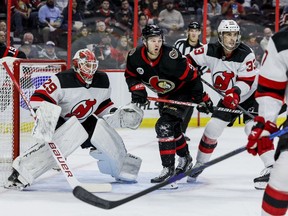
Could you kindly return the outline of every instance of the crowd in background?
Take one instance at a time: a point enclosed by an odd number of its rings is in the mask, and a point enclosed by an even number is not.
[[[87,47],[94,51],[100,63],[100,67],[105,69],[124,68],[127,53],[133,47],[134,1],[130,0],[72,0],[72,57],[80,49]],[[11,5],[12,16],[10,44],[24,51],[29,58],[67,59],[67,54],[68,0],[12,0]],[[268,41],[273,34],[275,26],[275,0],[209,0],[207,5],[208,17],[206,31],[206,43],[217,41],[217,26],[222,19],[233,19],[237,21],[241,28],[242,40],[255,50],[257,61],[260,61]],[[141,44],[141,30],[148,23],[156,24],[164,30],[166,43],[173,45],[176,40],[186,37],[187,25],[194,20],[202,24],[203,16],[203,1],[199,0],[139,0],[138,9],[138,23],[137,44]],[[288,0],[280,0],[280,27],[288,25]],[[5,0],[0,0],[0,31],[6,32],[7,5]]]

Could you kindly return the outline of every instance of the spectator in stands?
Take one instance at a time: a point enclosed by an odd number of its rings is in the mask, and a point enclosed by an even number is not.
[[[116,61],[116,68],[125,69],[126,67],[126,63],[127,55],[130,49],[132,49],[132,46],[129,45],[129,38],[126,36],[122,36],[118,42],[117,46],[115,48],[111,47],[111,58]]]
[[[254,33],[250,33],[248,37],[248,40],[244,43],[246,44],[253,50],[255,55],[256,59],[255,65],[258,67],[260,67],[261,60],[264,53],[264,52],[261,47],[257,40],[257,35]]]
[[[110,9],[110,1],[108,0],[103,0],[101,4],[101,8],[95,11],[95,15],[96,21],[104,21],[106,25],[110,25],[109,24],[112,20],[114,23],[115,19],[115,13],[114,11]]]
[[[58,59],[58,58],[55,51],[55,43],[52,41],[47,41],[45,44],[45,46],[43,50],[39,53],[39,58],[44,59]]]
[[[6,32],[7,30],[7,26],[5,21],[4,20],[0,20],[0,31],[2,31]]]
[[[230,0],[225,2],[224,2],[222,6],[222,15],[225,16],[226,19],[238,19],[240,15],[243,16],[245,15],[245,10],[243,6],[235,0]]]
[[[149,20],[149,23],[154,24],[158,24],[158,20],[159,14],[162,9],[160,6],[159,1],[160,0],[152,0],[149,5],[148,8],[144,9],[143,12],[144,14],[148,16]]]
[[[212,30],[211,25],[207,25],[206,28],[206,43],[216,43],[218,41],[218,37],[216,33],[214,33],[216,32]],[[203,39],[200,40],[203,41]]]
[[[88,45],[93,43],[91,37],[91,32],[89,28],[85,26],[83,26],[77,35],[74,39],[72,43],[72,49],[71,47],[72,54],[71,56],[73,57],[77,51],[81,49],[87,48]],[[90,49],[92,50],[93,49],[93,45]]]
[[[116,21],[120,23],[123,22],[122,16],[124,15],[128,17],[127,19],[132,23],[133,26],[133,13],[132,8],[131,8],[128,0],[121,0],[121,6],[119,10],[116,14],[115,17],[116,17]]]
[[[267,47],[268,43],[268,42],[273,35],[273,33],[271,29],[272,28],[266,27],[263,31],[264,35],[263,39],[260,41],[260,45],[263,51],[265,51]]]
[[[175,9],[174,8],[174,4],[173,0],[166,0],[165,2],[165,6],[166,8],[160,12],[158,20],[160,20],[159,21],[158,25],[164,30],[167,35],[166,40],[167,38],[167,43],[169,43],[174,44],[175,40],[179,38],[179,34],[182,32],[184,25],[184,21],[183,17],[179,11]]]
[[[115,36],[119,38],[123,35],[132,35],[133,23],[133,21],[130,14],[125,11],[121,11],[120,13],[118,13],[119,18],[113,27],[113,31]],[[119,14],[121,13],[121,15]]]
[[[79,11],[77,7],[77,0],[72,0],[72,24],[73,22],[72,30],[75,32],[79,30],[83,26],[84,18],[82,12]],[[63,17],[63,21],[61,27],[64,31],[67,31],[68,27],[68,13],[69,3],[64,9],[62,12]]]
[[[23,35],[22,45],[19,48],[19,50],[23,51],[28,59],[35,59],[39,58],[38,51],[38,50],[34,44],[33,45],[34,39],[34,35],[30,32],[28,32]]]
[[[6,32],[5,32],[1,30],[0,31],[0,45],[1,47],[6,46]]]
[[[198,21],[196,22],[201,23],[202,21],[202,12],[203,4],[203,0],[189,0],[188,2],[187,0],[187,5],[188,7],[192,7],[194,10],[194,12],[196,16],[195,21]]]
[[[288,25],[288,5],[286,5],[283,9],[283,11],[280,18],[280,26],[281,28],[284,27]]]
[[[215,29],[218,25],[222,15],[222,8],[220,4],[219,5],[218,0],[210,0],[207,5],[207,12],[208,18],[210,21],[213,29]]]
[[[63,19],[60,9],[55,6],[55,4],[54,0],[47,0],[45,5],[42,6],[39,10],[38,14],[39,22],[39,26],[41,30],[41,34],[43,35],[43,40],[45,44],[49,39],[55,39],[57,36],[57,29],[59,29],[62,23]]]
[[[14,35],[14,37],[21,37],[23,36],[24,26],[29,27],[35,28],[35,21],[37,17],[37,12],[32,12],[32,9],[30,0],[12,0],[11,6],[12,14],[12,23],[15,28]]]
[[[142,30],[148,23],[148,16],[143,13],[140,13],[138,17],[138,29],[137,31],[138,39],[137,43],[138,45],[142,44]]]

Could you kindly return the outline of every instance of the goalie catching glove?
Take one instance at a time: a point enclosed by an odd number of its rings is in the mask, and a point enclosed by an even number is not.
[[[144,113],[143,110],[133,103],[130,103],[126,105],[118,108],[114,113],[106,115],[103,116],[103,118],[111,127],[116,128],[120,128],[118,127],[124,128],[137,129],[140,125],[142,121]]]
[[[210,112],[213,113],[213,103],[209,96],[205,91],[203,94],[202,102],[199,103],[197,107],[196,107],[198,111],[204,113],[209,114]]]
[[[277,131],[278,131],[278,129],[275,123],[269,121],[265,122],[264,118],[260,116],[256,116],[253,121],[256,122],[256,125],[252,127],[252,129],[248,137],[247,152],[255,156],[256,154],[261,155],[266,152],[274,149],[273,140],[269,139],[269,135]]]

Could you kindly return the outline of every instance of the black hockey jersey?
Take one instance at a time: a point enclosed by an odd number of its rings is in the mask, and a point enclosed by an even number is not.
[[[25,53],[21,51],[16,49],[16,48],[9,46],[0,46],[0,58],[6,57],[7,56],[21,58],[26,58],[26,57]]]
[[[172,47],[165,45],[162,46],[160,54],[157,59],[151,61],[147,56],[146,48],[144,45],[133,49],[129,52],[127,59],[127,63],[125,72],[125,76],[129,89],[136,84],[144,83],[148,88],[157,93],[159,97],[172,98],[178,97],[180,99],[177,95],[186,95],[185,100],[194,98],[196,102],[202,100],[203,86],[200,79],[197,74],[197,70],[190,64],[189,60],[176,49]]]

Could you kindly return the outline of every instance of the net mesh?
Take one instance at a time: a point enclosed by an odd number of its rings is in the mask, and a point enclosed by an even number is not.
[[[13,87],[13,83],[2,63],[5,61],[8,65],[10,69],[15,75],[19,73],[19,81],[20,87],[25,95],[29,99],[37,88],[41,86],[51,75],[59,72],[66,68],[65,61],[60,61],[18,60],[14,58],[4,58],[0,60],[0,186],[2,186],[9,175],[10,175],[13,157],[17,156],[17,152],[15,150],[19,147],[20,154],[36,143],[31,134],[34,125],[34,121],[26,104],[17,91],[16,98],[19,97],[19,104],[13,97],[13,92],[18,90]],[[19,123],[17,120],[17,112],[19,112]],[[15,138],[19,136],[20,143]],[[19,125],[19,133],[17,130],[17,125]]]

